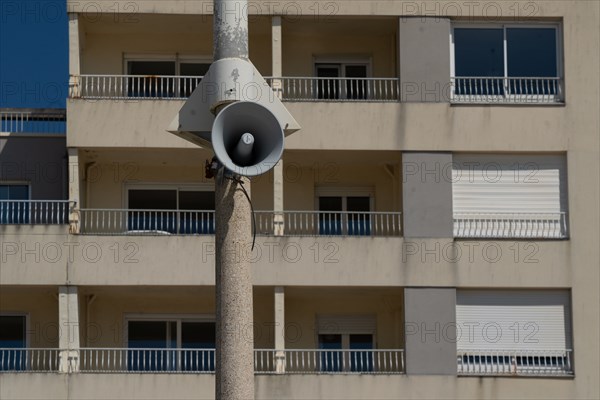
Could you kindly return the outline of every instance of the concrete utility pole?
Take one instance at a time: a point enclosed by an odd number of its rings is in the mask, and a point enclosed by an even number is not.
[[[251,241],[251,208],[241,186],[250,194],[250,180],[246,177],[238,177],[234,180],[225,178],[226,172],[222,166],[215,177],[216,260],[216,400],[254,399],[254,379],[253,356],[254,348],[253,325],[253,294],[251,269],[245,253]],[[214,0],[214,61],[226,58],[235,58],[248,59],[248,33],[247,0]],[[216,115],[223,106],[215,110]]]
[[[252,276],[247,254],[251,249],[251,207],[244,191],[250,193],[250,181],[247,177],[263,174],[277,164],[283,153],[285,136],[298,131],[300,126],[248,58],[248,31],[247,0],[214,0],[214,61],[205,75],[168,127],[168,132],[205,148],[213,150],[218,161],[214,160],[210,173],[215,178],[216,322],[216,399],[221,400],[254,399],[254,353]]]

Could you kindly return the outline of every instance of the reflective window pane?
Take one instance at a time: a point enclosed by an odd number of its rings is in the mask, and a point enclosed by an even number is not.
[[[455,63],[455,76],[470,77],[497,77],[504,76],[503,29],[485,29],[463,28],[454,28],[454,35]]]

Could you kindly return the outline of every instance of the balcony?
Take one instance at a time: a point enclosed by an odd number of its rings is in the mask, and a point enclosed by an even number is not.
[[[69,96],[73,98],[90,99],[133,100],[145,99],[160,100],[180,100],[187,99],[201,80],[202,76],[165,76],[143,75],[81,75],[73,77]],[[265,78],[271,86],[281,92],[282,100],[308,102],[324,101],[333,102],[397,102],[400,97],[399,78],[341,78],[291,77],[273,78]]]
[[[0,132],[17,133],[52,134],[64,134],[66,131],[66,109],[39,109],[17,108],[2,108],[0,111]]]
[[[66,200],[0,200],[0,225],[63,225],[69,223],[69,215],[75,206],[75,202]]]
[[[553,351],[531,350],[527,351],[521,350],[516,351],[502,350],[458,350],[458,375],[487,376],[485,375],[500,376],[563,376],[567,377],[573,375],[572,360],[572,350]]]
[[[283,77],[281,78],[267,78],[267,82],[274,88],[278,87],[281,92],[282,99],[286,101],[312,102],[317,101],[350,102],[397,102],[400,98],[399,78],[345,78],[339,77],[333,78],[311,77]]]
[[[42,349],[25,348],[17,349],[2,348],[0,352],[0,372],[13,372],[46,373],[50,372],[115,373],[190,374],[211,374],[215,372],[215,349],[180,349],[138,348],[82,348],[78,350]],[[254,368],[256,374],[373,374],[384,375],[403,374],[405,370],[404,363],[404,353],[403,349],[382,350],[378,349],[358,350],[330,350],[300,349],[290,350],[256,349],[254,353]]]
[[[454,237],[459,238],[479,238],[522,239],[564,239],[568,237],[566,214],[564,211],[559,213],[458,213],[454,214]]]
[[[285,211],[281,213],[270,211],[255,211],[256,233],[268,237],[281,227],[283,236],[356,236],[397,237],[401,236],[401,212],[335,212],[313,211]],[[85,235],[212,235],[215,231],[215,219],[213,210],[143,210],[121,209],[80,209],[78,233]]]
[[[5,372],[27,372],[46,373],[59,371],[60,357],[61,351],[56,348],[0,348],[0,373]]]
[[[545,104],[563,104],[564,95],[562,79],[557,77],[451,77],[451,102],[458,104],[530,104],[534,105]]]

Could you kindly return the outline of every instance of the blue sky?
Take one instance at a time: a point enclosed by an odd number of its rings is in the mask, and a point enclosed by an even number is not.
[[[33,107],[56,108],[65,107],[68,84],[68,21],[66,11],[66,0],[0,0],[0,107]]]

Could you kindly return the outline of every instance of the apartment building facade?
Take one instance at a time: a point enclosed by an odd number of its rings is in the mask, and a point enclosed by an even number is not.
[[[599,4],[585,1],[501,2],[423,2],[383,1],[296,2],[249,2],[250,59],[303,128],[286,139],[282,162],[269,173],[252,179],[251,189],[256,223],[256,246],[240,246],[238,256],[248,258],[254,271],[254,326],[234,328],[242,335],[254,331],[256,398],[597,398],[599,394],[599,169]],[[212,62],[212,1],[68,1],[70,86],[65,119],[58,134],[38,132],[25,115],[9,109],[2,114],[0,196],[0,398],[211,398],[214,394],[214,182],[204,177],[204,164],[213,154],[165,132]]]

